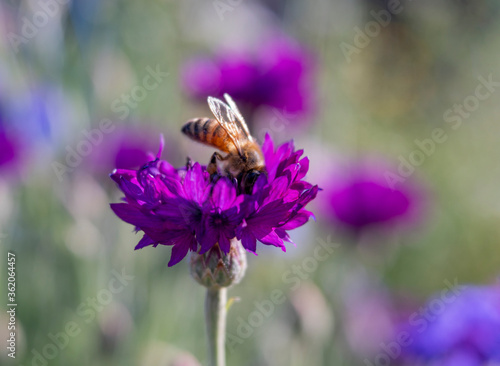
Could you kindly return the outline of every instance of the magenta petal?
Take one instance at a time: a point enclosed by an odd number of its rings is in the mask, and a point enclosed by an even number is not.
[[[149,227],[161,224],[161,220],[154,217],[145,216],[139,209],[128,204],[124,203],[118,203],[114,204],[110,204],[110,206],[113,211],[119,218],[128,223],[139,227],[144,226]]]
[[[215,206],[223,210],[230,208],[236,197],[236,191],[230,180],[224,177],[219,179],[213,188],[212,197]]]
[[[152,239],[157,241],[163,245],[175,245],[179,243],[184,243],[189,246],[194,239],[194,235],[190,230],[180,229],[175,225],[167,223],[164,223],[164,227],[162,231],[151,231],[145,228],[145,231]]]
[[[216,232],[211,228],[207,228],[204,232],[202,237],[197,238],[201,246],[199,253],[202,254],[206,253],[209,250],[217,243],[218,237]]]
[[[291,240],[291,239],[287,232],[288,231],[286,231],[280,227],[275,229],[275,233],[284,241],[291,243],[295,246],[297,245]]]
[[[283,144],[277,149],[276,154],[282,161],[288,158],[292,153],[294,149],[294,145],[293,141],[290,141]]]
[[[247,250],[255,254],[256,254],[256,250],[257,242],[255,236],[251,235],[251,234],[244,230],[243,230],[240,237],[241,242],[243,247]]]
[[[222,234],[219,238],[219,246],[224,253],[228,254],[230,250],[230,240],[226,237],[223,235]]]
[[[309,161],[308,157],[304,157],[299,161],[300,167],[299,174],[298,172],[297,179],[302,179],[306,175],[309,169]]]
[[[143,191],[136,185],[127,179],[123,177],[120,177],[120,186],[126,195],[138,198],[142,197],[143,193]]]
[[[283,248],[284,246],[283,240],[273,231],[262,237],[259,237],[259,241],[267,245],[272,245],[278,247]]]
[[[158,152],[156,156],[157,159],[160,159],[163,149],[164,149],[165,141],[163,134],[160,134],[160,143]]]
[[[143,237],[136,246],[135,249],[136,250],[141,249],[147,246],[155,244],[156,242],[150,238],[145,234]]]
[[[168,268],[176,264],[182,260],[187,254],[189,250],[189,246],[182,243],[180,243],[173,246],[170,260],[168,264]]]
[[[294,203],[285,203],[281,200],[277,200],[267,204],[259,209],[260,210],[247,220],[250,223],[254,226],[264,226],[268,227],[280,225],[287,217],[293,207]]]
[[[120,180],[122,176],[123,177],[129,180],[135,179],[137,175],[137,171],[135,170],[125,169],[121,169],[117,168],[119,169],[114,169],[110,176],[117,184],[120,184]]]
[[[299,227],[307,223],[310,217],[313,216],[312,212],[306,211],[307,210],[303,210],[298,213],[290,220],[280,227],[285,230],[291,230]]]
[[[192,169],[188,170],[185,177],[183,187],[185,194],[185,198],[191,198],[198,203],[202,204],[206,199],[209,192],[205,180],[201,167],[199,163],[195,163]]]
[[[274,181],[271,185],[271,189],[269,193],[269,200],[265,199],[264,203],[265,202],[278,199],[283,198],[287,192],[288,187],[289,185],[289,181],[287,177],[283,176],[281,176],[274,180]]]
[[[175,177],[166,177],[163,181],[164,184],[168,191],[172,193],[174,197],[180,195],[183,190],[181,182]]]
[[[255,196],[259,194],[264,192],[264,189],[268,183],[268,180],[266,175],[265,174],[261,174],[257,179],[253,186],[252,195]]]
[[[266,160],[270,160],[273,158],[274,150],[274,145],[273,141],[271,137],[268,133],[266,133],[264,141],[262,145],[262,151],[264,156]]]
[[[173,166],[167,162],[165,161],[160,161],[158,167],[159,170],[161,174],[177,176],[177,172]]]

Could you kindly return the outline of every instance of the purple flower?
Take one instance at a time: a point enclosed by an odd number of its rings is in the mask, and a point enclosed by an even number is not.
[[[14,167],[20,158],[20,146],[18,140],[0,130],[0,169],[5,169]]]
[[[155,160],[148,163],[138,170],[116,169],[111,176],[125,194],[124,203],[111,204],[111,208],[120,219],[135,226],[137,231],[144,231],[143,237],[137,245],[136,249],[159,244],[173,246],[169,267],[184,259],[189,250],[203,254],[217,244],[224,253],[230,253],[230,240],[236,237],[248,251],[255,253],[257,240],[267,245],[272,245],[285,249],[284,241],[290,241],[287,231],[305,224],[313,214],[304,209],[305,205],[317,196],[318,188],[303,180],[308,168],[308,158],[300,158],[304,151],[295,151],[292,143],[285,143],[276,150],[268,134],[262,147],[268,175],[262,174],[254,185],[253,194],[244,194],[236,181],[220,175],[211,178],[205,167],[197,163],[176,170],[167,162],[159,159],[160,152]]]
[[[354,267],[346,272],[346,280],[342,287],[340,296],[343,300],[345,310],[343,317],[343,330],[346,335],[347,342],[355,353],[368,357],[373,361],[373,356],[379,354],[382,342],[386,344],[396,338],[395,328],[397,316],[394,311],[391,294],[373,275],[364,271],[359,268]],[[377,365],[378,362],[371,362]]]
[[[221,96],[226,92],[253,110],[261,106],[276,108],[285,113],[299,114],[311,111],[311,90],[310,85],[313,73],[313,67],[310,55],[300,46],[290,39],[282,36],[271,38],[261,43],[257,49],[249,50],[243,52],[233,51],[219,54],[214,57],[198,57],[188,61],[183,71],[182,82],[188,94],[195,98],[205,99],[207,95]]]
[[[426,319],[421,316],[413,322],[413,326],[405,325],[403,329],[409,333],[413,342],[403,349],[403,357],[413,364],[418,361],[428,364],[441,365],[482,366],[481,365],[500,363],[500,286],[468,286],[458,287],[445,294],[441,293],[436,297],[430,300],[424,308],[430,313]]]
[[[418,205],[416,192],[406,184],[392,186],[386,178],[386,173],[392,171],[371,162],[365,162],[355,165],[348,171],[341,172],[338,176],[332,177],[331,182],[325,190],[326,197],[322,206],[332,220],[354,233],[359,233],[368,228],[392,228],[406,222],[412,221]]]

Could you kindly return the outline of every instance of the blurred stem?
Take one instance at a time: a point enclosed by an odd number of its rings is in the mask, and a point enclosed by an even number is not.
[[[209,364],[209,366],[225,366],[225,342],[226,316],[227,288],[208,288],[205,301],[205,314],[207,330]]]

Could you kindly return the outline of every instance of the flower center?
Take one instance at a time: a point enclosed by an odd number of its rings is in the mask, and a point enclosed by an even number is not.
[[[216,213],[212,215],[212,221],[211,219],[212,224],[214,227],[218,227],[225,226],[227,220],[226,216],[221,213]]]

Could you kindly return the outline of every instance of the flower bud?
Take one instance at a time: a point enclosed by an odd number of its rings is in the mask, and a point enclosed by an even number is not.
[[[226,254],[220,249],[218,243],[209,250],[203,254],[192,252],[190,255],[190,270],[191,274],[196,281],[205,287],[214,289],[231,286],[240,282],[244,275],[247,266],[246,255],[244,248],[239,240],[233,239],[231,243],[230,253]]]

